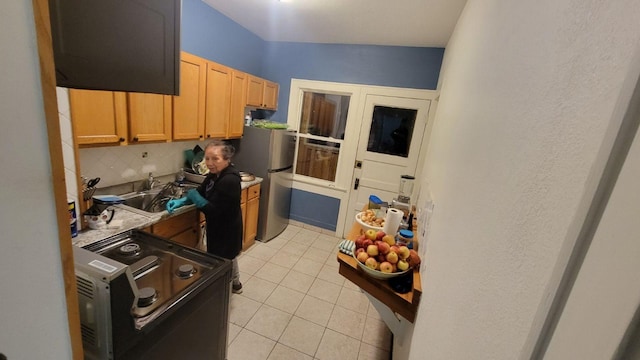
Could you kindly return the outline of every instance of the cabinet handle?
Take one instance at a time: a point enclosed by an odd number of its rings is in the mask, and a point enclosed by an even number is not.
[[[210,138],[212,136],[209,134],[207,134],[207,138]]]
[[[134,137],[133,140],[133,141],[137,142],[139,140],[138,137]]]
[[[203,135],[199,135],[199,138],[202,139],[203,137]]]
[[[123,142],[126,140],[122,137],[120,137],[119,140],[119,142]]]

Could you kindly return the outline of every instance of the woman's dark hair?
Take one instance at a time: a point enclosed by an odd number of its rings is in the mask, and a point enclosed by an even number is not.
[[[212,141],[206,145],[205,150],[211,147],[222,147],[222,155],[225,160],[228,160],[232,158],[235,153],[235,147],[229,143],[221,140],[214,140]]]

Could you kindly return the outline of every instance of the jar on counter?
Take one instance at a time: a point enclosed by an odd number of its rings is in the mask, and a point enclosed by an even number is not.
[[[404,230],[400,230],[396,236],[396,243],[398,246],[402,246],[402,245],[406,246],[411,249],[413,246],[413,239],[414,235],[412,231],[411,230],[403,229]]]

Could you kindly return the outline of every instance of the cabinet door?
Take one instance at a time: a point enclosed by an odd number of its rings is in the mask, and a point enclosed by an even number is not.
[[[198,223],[199,223],[196,209],[171,217],[152,226],[152,230],[153,234],[170,239],[179,234],[187,230],[194,230]]]
[[[194,229],[195,228],[190,228],[170,238],[173,241],[182,245],[187,246],[193,248],[197,248],[198,244],[198,230]]]
[[[269,109],[276,110],[277,108],[278,99],[279,85],[276,83],[268,81],[264,82],[263,100],[265,109]]]
[[[212,62],[208,62],[207,73],[206,105],[205,126],[205,133],[207,138],[225,138],[227,133],[227,127],[230,114],[231,75],[231,69],[225,66]]]
[[[242,251],[248,250],[247,249],[251,246],[249,245],[248,244],[248,239],[246,236],[246,226],[247,222],[246,219],[247,211],[246,213],[247,206],[246,208],[246,203],[242,203],[241,205],[241,209],[243,222],[243,234]]]
[[[239,138],[243,135],[244,121],[244,110],[246,102],[247,76],[245,73],[234,70],[232,72],[231,93],[230,114],[228,127],[227,138]]]
[[[143,93],[127,93],[128,107],[129,127],[130,141],[134,143],[160,141],[169,141],[171,137],[171,97],[166,95]]]
[[[259,197],[254,197],[256,198],[249,199],[246,204],[246,212],[245,239],[243,249],[246,245],[247,248],[254,244],[257,233],[257,227],[259,204]]]
[[[246,105],[249,106],[259,107],[263,107],[263,94],[264,80],[260,78],[250,75],[248,75],[246,98]]]
[[[181,58],[180,77],[180,95],[172,97],[172,110],[173,140],[198,140],[204,138],[205,118],[206,83],[207,67],[207,60],[185,52],[182,52]]]
[[[121,92],[89,90],[82,90],[70,89],[69,94],[71,121],[73,125],[75,140],[78,145],[117,144],[126,144],[127,132],[127,113],[126,94]]]

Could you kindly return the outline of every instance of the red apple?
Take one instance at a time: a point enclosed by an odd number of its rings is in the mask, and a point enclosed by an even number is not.
[[[380,253],[386,255],[390,250],[390,245],[383,241],[378,241],[377,244],[379,252]]]
[[[372,229],[367,229],[364,234],[366,238],[372,240],[376,240],[376,230]]]
[[[363,248],[357,248],[355,251],[355,256],[357,257],[359,253],[363,253],[362,252],[366,253],[366,250]]]
[[[380,263],[386,261],[385,255],[379,253],[376,257],[376,260]]]
[[[388,262],[392,264],[396,264],[398,262],[399,258],[397,254],[397,253],[390,251],[386,254],[386,259]]]
[[[378,263],[375,258],[371,257],[369,257],[365,262],[365,266],[369,267],[370,268],[375,270],[378,266]]]
[[[398,271],[397,264],[392,264],[393,270],[392,272],[396,272]]]
[[[410,253],[409,249],[406,246],[402,245],[404,246],[399,246],[397,254],[398,254],[399,258],[405,260],[409,257]]]
[[[368,246],[373,244],[373,241],[369,239],[365,239],[363,242],[363,246],[362,247],[366,249],[368,248]]]
[[[365,239],[366,239],[364,235],[360,235],[356,238],[355,242],[356,248],[363,248],[363,243]]]
[[[407,260],[411,268],[414,268],[419,266],[421,262],[421,260],[418,254],[415,250],[411,249],[410,252],[410,254]]]
[[[399,271],[404,271],[408,269],[409,269],[409,265],[407,261],[405,260],[399,260],[397,264],[397,267]]]
[[[381,263],[380,264],[380,271],[384,273],[392,273],[393,271],[393,265],[390,263],[386,261]]]
[[[366,251],[368,255],[374,257],[372,256],[377,256],[379,253],[378,248],[376,245],[370,244],[366,249]]]
[[[357,260],[364,264],[369,257],[369,255],[364,250],[357,254]]]
[[[381,241],[386,234],[384,231],[380,230],[376,232],[376,240]]]
[[[399,251],[399,246],[396,245],[392,245],[390,248],[390,252],[395,252],[397,255]]]
[[[383,241],[391,246],[394,246],[396,241],[395,242],[395,238],[392,235],[388,234],[387,234],[382,237],[382,241]]]

